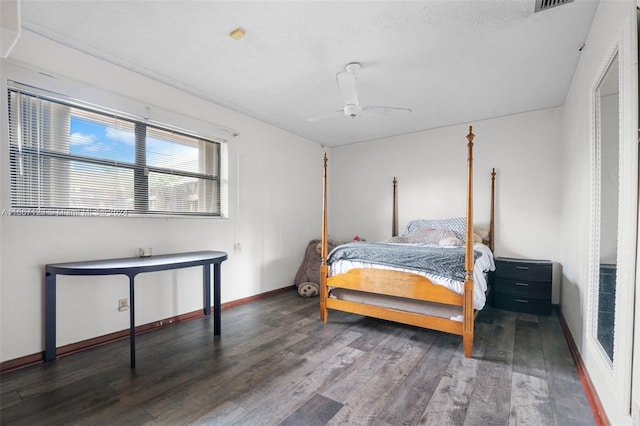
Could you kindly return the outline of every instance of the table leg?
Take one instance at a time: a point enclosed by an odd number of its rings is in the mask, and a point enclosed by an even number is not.
[[[203,267],[203,301],[204,315],[210,315],[211,311],[211,264],[204,264]]]
[[[45,271],[45,358],[45,362],[51,361],[56,359],[56,275]]]
[[[214,336],[218,336],[221,335],[221,296],[220,292],[221,284],[221,264],[218,262],[214,264],[214,280],[213,284],[214,288]]]
[[[130,307],[129,306],[130,314],[130,364],[132,369],[136,368],[135,367],[135,310],[134,287],[134,274],[129,277],[129,283],[130,289],[129,293]]]

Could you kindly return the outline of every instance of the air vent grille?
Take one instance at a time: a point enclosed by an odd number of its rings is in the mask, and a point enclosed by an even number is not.
[[[563,5],[575,1],[573,0],[536,0],[534,13],[537,12],[543,11],[554,7]]]

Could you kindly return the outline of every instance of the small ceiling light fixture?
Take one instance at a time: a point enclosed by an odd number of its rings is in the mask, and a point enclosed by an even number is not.
[[[229,36],[235,40],[239,40],[241,39],[245,36],[245,32],[244,30],[240,28],[236,28],[236,29],[230,32]]]

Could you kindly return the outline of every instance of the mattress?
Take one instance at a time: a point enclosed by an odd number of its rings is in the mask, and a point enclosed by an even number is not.
[[[391,266],[361,261],[339,260],[330,265],[329,276],[345,273],[351,269],[362,268],[372,268],[393,270],[417,274],[427,278],[435,284],[442,285],[458,294],[463,294],[464,290],[464,282],[457,280],[414,269],[405,268],[401,266]],[[474,243],[474,250],[480,252],[480,256],[475,261],[473,274],[474,282],[474,309],[481,310],[484,306],[486,302],[487,280],[487,272],[495,270],[495,266],[491,250],[486,246],[480,243]],[[343,295],[342,290],[334,295]],[[355,297],[363,297],[360,295],[355,295]]]

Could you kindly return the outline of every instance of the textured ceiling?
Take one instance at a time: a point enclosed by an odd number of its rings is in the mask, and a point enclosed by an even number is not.
[[[327,146],[345,144],[562,105],[597,6],[597,0],[581,0],[533,14],[535,0],[421,1],[258,1],[94,1],[21,0],[21,26],[39,34]],[[410,117],[359,116],[353,119],[341,114],[315,123],[304,119],[342,109],[343,102],[334,77],[349,61],[362,63],[357,82],[360,104],[412,108]],[[246,31],[246,37],[237,41],[228,36],[237,26]]]

